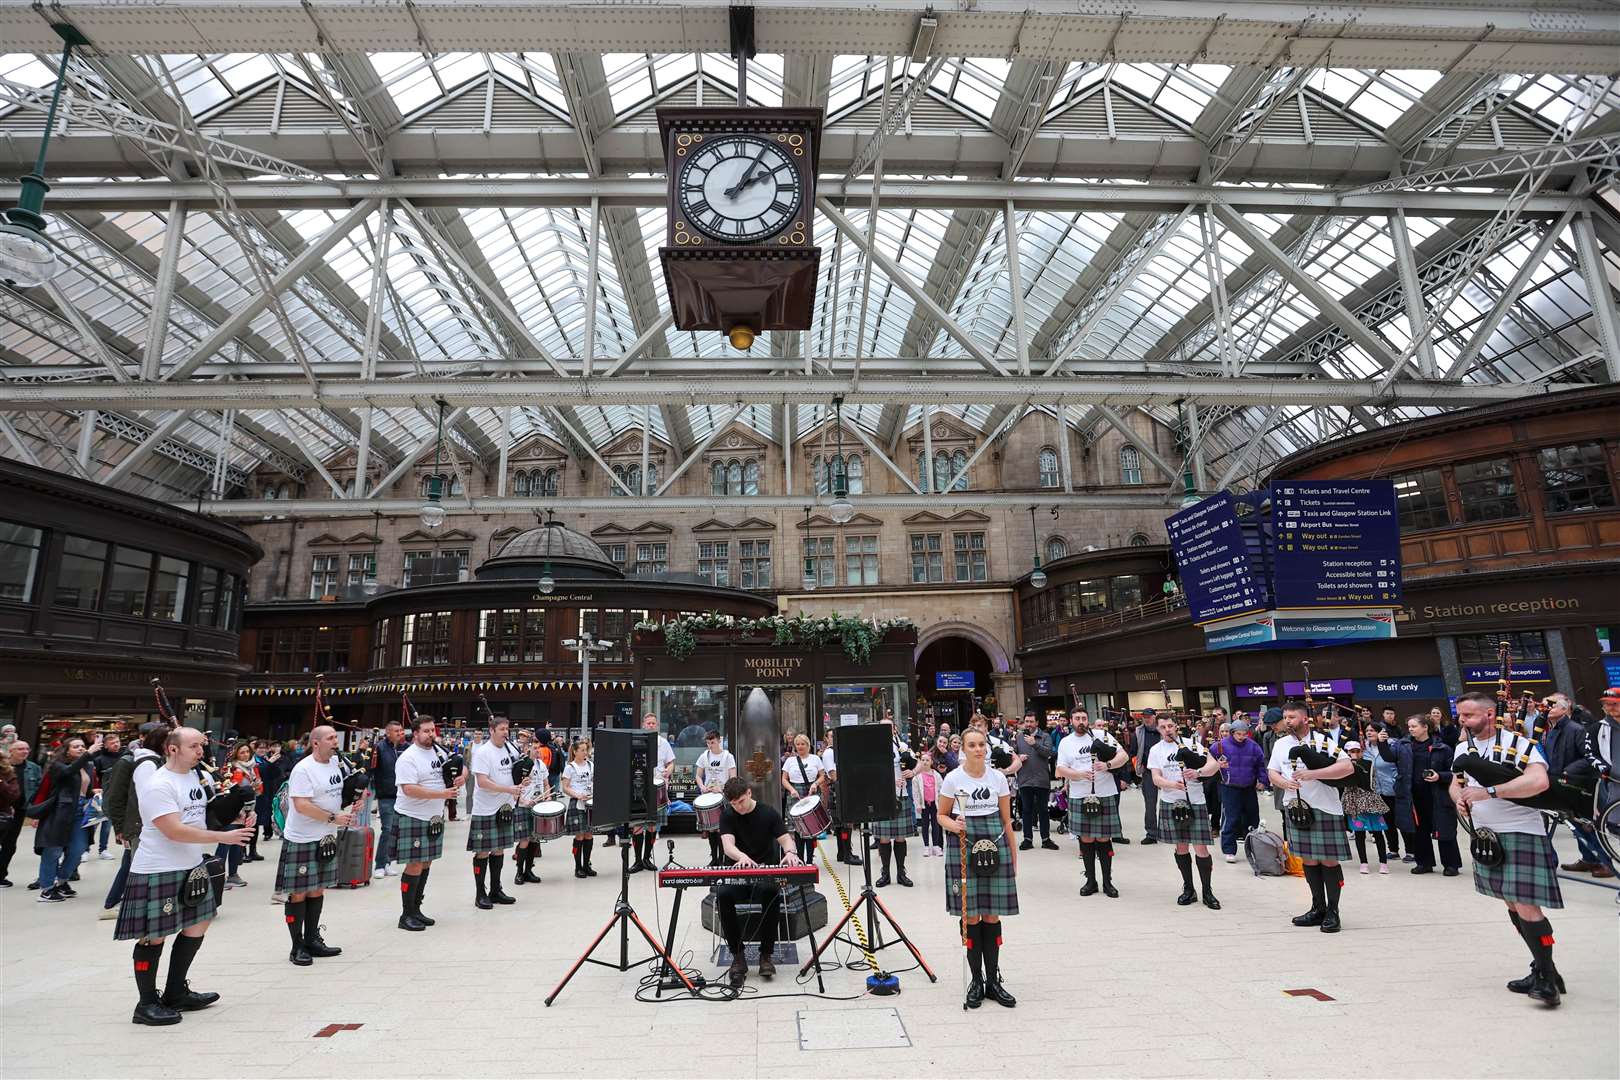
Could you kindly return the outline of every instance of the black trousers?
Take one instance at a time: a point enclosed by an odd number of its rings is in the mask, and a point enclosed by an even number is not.
[[[757,923],[750,917],[746,929],[753,932],[750,938],[757,936],[761,949],[761,957],[767,956],[776,943],[780,913],[780,891],[775,885],[759,884],[734,884],[719,887],[715,890],[723,935],[735,958],[741,955],[745,944],[744,926],[737,910],[737,904],[759,904],[763,907]]]
[[[1040,834],[1043,841],[1050,839],[1047,809],[1050,798],[1050,787],[1039,785],[1019,786],[1017,793],[1022,825],[1022,835],[1025,840],[1031,839],[1033,825],[1038,821]]]
[[[0,831],[0,878],[5,878],[8,873],[11,861],[15,853],[24,823],[24,816],[18,808],[14,813],[11,823]]]
[[[1415,834],[1409,838],[1409,848],[1418,866],[1433,868],[1435,864],[1435,845],[1438,844],[1441,865],[1445,868],[1460,868],[1462,861],[1457,839],[1458,822],[1454,813],[1435,813],[1425,799],[1418,799],[1416,805],[1418,822]]]

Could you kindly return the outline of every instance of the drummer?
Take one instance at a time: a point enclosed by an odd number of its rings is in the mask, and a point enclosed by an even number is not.
[[[824,775],[821,758],[812,752],[808,735],[798,734],[793,739],[793,752],[783,759],[781,771],[781,781],[789,811],[799,800],[818,794],[825,804],[826,799]],[[813,860],[816,837],[806,838],[795,832],[798,859],[807,863]]]
[[[710,730],[705,737],[705,749],[698,757],[694,769],[699,788],[699,796],[711,794],[722,795],[725,782],[737,775],[735,758],[730,752],[723,749],[721,736],[718,730]],[[724,861],[718,828],[703,831],[709,843],[711,867],[721,865]]]
[[[669,811],[668,786],[675,763],[675,756],[668,740],[661,734],[656,734],[656,753],[657,763],[654,778],[658,809],[657,824],[638,824],[631,827],[635,853],[630,864],[630,872],[642,870],[653,871],[657,869],[652,858],[658,827],[666,823]],[[657,733],[659,729],[657,714],[649,713],[642,718],[642,726],[645,731]]]
[[[590,738],[581,738],[572,745],[568,762],[563,771],[560,790],[569,798],[567,819],[574,833],[573,852],[577,879],[597,875],[591,867],[591,857],[594,844],[590,826],[590,803],[594,788],[594,764],[591,759],[592,744]]]

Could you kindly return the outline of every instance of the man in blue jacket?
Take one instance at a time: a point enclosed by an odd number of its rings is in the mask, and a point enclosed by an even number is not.
[[[1235,862],[1238,839],[1260,824],[1258,791],[1270,787],[1265,754],[1258,744],[1250,737],[1250,726],[1246,720],[1239,719],[1230,723],[1230,734],[1218,740],[1212,750],[1213,755],[1223,763],[1219,776],[1219,796],[1222,808],[1221,847],[1227,863]]]
[[[384,729],[382,737],[375,744],[370,771],[372,788],[376,795],[380,824],[378,841],[376,847],[374,877],[380,878],[392,875],[390,864],[397,837],[398,817],[395,807],[397,789],[395,768],[398,757],[405,747],[405,733],[399,720],[391,720]]]

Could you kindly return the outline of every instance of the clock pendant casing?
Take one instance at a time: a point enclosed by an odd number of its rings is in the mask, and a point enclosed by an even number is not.
[[[820,252],[813,244],[813,217],[822,110],[810,108],[670,108],[657,110],[668,175],[668,231],[660,253],[676,326],[683,330],[801,330],[810,327]]]

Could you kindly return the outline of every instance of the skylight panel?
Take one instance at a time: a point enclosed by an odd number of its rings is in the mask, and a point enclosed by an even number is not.
[[[39,88],[51,85],[56,81],[56,71],[54,65],[47,65],[32,54],[21,53],[0,54],[0,78],[35,88]]]

